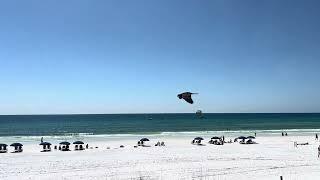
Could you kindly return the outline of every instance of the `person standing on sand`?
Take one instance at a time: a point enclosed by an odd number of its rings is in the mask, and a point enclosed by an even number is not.
[[[41,137],[41,144],[43,141],[43,137]]]
[[[318,134],[316,132],[315,139],[316,140],[318,140]]]
[[[318,159],[320,156],[320,146],[319,144],[318,151]]]

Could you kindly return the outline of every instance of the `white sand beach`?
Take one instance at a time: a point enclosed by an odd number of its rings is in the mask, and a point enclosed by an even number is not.
[[[314,180],[320,178],[320,160],[317,156],[317,148],[320,143],[314,140],[314,136],[295,136],[281,137],[258,137],[255,141],[260,144],[248,145],[242,145],[238,143],[226,144],[222,146],[212,145],[206,143],[210,139],[205,139],[206,146],[190,145],[191,137],[181,137],[177,138],[169,137],[158,139],[155,138],[147,143],[153,146],[133,148],[136,143],[133,139],[127,139],[107,141],[88,142],[91,148],[96,146],[100,147],[83,151],[75,151],[63,152],[54,150],[51,152],[40,152],[41,146],[35,143],[31,143],[24,145],[24,153],[10,153],[0,154],[1,159],[0,168],[0,180],[17,179],[87,179],[94,179],[98,180],[113,179],[204,179],[227,180],[246,180],[250,179],[265,180],[278,180],[281,174],[284,180],[296,180],[300,179],[309,180]],[[298,143],[308,142],[311,144],[294,148],[294,141],[298,141]],[[153,145],[159,140],[166,143],[166,147],[157,147]],[[227,140],[235,137],[226,137]],[[124,145],[124,148],[119,148],[120,145]],[[13,149],[9,146],[9,150]]]

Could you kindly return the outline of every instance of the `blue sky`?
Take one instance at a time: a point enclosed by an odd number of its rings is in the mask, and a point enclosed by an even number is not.
[[[320,20],[319,1],[313,0],[304,1],[254,0],[239,1],[235,0],[220,1],[216,0],[191,1],[187,0],[144,0],[131,1],[119,0],[89,0],[51,1],[33,0],[27,1],[5,0],[0,3],[0,114],[99,113],[195,112],[198,108],[208,112],[320,112]],[[190,105],[176,98],[176,94],[185,91],[199,92],[194,98],[196,104]]]

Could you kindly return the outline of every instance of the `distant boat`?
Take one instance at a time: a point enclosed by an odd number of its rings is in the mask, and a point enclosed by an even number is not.
[[[204,118],[203,114],[201,110],[197,110],[196,113],[197,117],[202,119],[203,118]]]

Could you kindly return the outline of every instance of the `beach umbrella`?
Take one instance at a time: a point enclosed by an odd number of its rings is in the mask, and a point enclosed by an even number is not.
[[[197,137],[195,138],[193,139],[195,140],[205,140],[201,137]]]
[[[20,143],[13,143],[9,146],[15,146],[13,147],[18,146],[24,146]]]
[[[236,139],[248,139],[246,137],[242,136],[241,136]]]
[[[248,136],[247,139],[255,139],[255,137],[253,136]]]
[[[149,141],[149,139],[147,138],[143,138],[139,141]]]
[[[51,146],[51,143],[47,142],[42,142],[38,145],[49,146]]]
[[[210,139],[222,139],[219,137],[215,136]]]
[[[70,145],[70,143],[65,141],[63,142],[58,143],[61,145]]]
[[[81,141],[76,141],[74,142],[72,143],[74,144],[85,144]]]
[[[193,101],[191,97],[192,94],[199,94],[197,93],[185,92],[183,93],[177,95],[177,96],[179,99],[183,99],[187,102],[191,104],[193,104]]]

